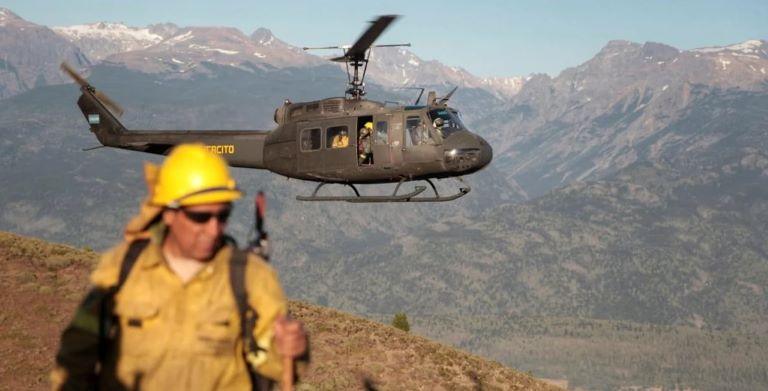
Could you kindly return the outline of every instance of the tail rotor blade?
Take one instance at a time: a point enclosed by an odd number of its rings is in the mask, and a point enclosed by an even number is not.
[[[102,103],[117,117],[122,116],[124,110],[115,102],[104,93],[95,89],[92,85],[73,68],[65,62],[61,62],[61,69],[76,82],[79,86],[86,88],[93,93],[96,98]]]
[[[96,90],[95,93],[96,98],[100,100],[116,117],[121,117],[124,111],[121,106],[120,106],[105,94],[103,92]]]
[[[78,73],[66,62],[61,62],[61,69],[66,73],[78,84],[82,87],[90,86],[89,85],[88,81],[84,78]]]

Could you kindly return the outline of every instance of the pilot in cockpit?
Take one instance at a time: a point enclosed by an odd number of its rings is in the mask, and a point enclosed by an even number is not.
[[[444,137],[443,132],[444,121],[443,119],[438,117],[433,122],[433,126],[442,139],[443,135]]]

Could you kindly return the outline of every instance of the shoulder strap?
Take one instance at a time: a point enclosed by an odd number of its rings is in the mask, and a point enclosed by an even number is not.
[[[259,375],[249,363],[248,356],[260,349],[253,335],[253,331],[256,326],[258,315],[255,309],[248,304],[248,293],[246,285],[246,271],[248,252],[235,247],[230,262],[229,274],[230,284],[237,307],[241,328],[241,334],[243,342],[243,350],[242,354],[247,366],[252,385],[252,390],[265,390],[272,389],[269,379]]]
[[[149,243],[149,239],[138,239],[131,242],[122,262],[117,283],[114,288],[115,292],[119,291],[122,286],[125,282],[139,256]]]
[[[114,298],[117,293],[125,282],[139,256],[149,243],[149,239],[138,239],[131,242],[121,264],[119,275],[116,284],[107,290],[104,297],[100,300],[98,320],[98,354],[99,360],[103,363],[107,355],[107,350],[111,347],[108,342],[110,330],[115,323],[113,311],[114,309]]]
[[[248,309],[247,297],[247,293],[245,285],[245,279],[247,256],[246,252],[237,248],[234,248],[230,263],[229,276],[230,284],[237,307],[239,313],[241,317]],[[246,322],[240,322],[244,324]]]

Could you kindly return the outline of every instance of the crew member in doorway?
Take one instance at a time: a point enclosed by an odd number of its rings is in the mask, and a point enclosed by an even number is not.
[[[358,149],[359,157],[359,164],[373,164],[372,147],[372,139],[373,123],[369,121],[365,123],[363,127],[359,131]]]

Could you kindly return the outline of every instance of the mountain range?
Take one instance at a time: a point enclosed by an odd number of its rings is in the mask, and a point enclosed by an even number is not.
[[[451,101],[471,128],[492,143],[495,160],[488,168],[465,179],[474,190],[460,201],[438,205],[356,205],[296,202],[294,196],[311,191],[312,185],[256,171],[234,170],[239,182],[251,195],[260,189],[268,193],[268,228],[273,239],[275,264],[290,296],[373,317],[404,311],[425,325],[414,330],[549,378],[584,378],[576,385],[600,390],[604,384],[689,386],[699,389],[725,389],[729,383],[707,381],[710,370],[637,377],[608,360],[583,368],[586,357],[569,356],[569,365],[525,367],[537,353],[504,350],[506,334],[494,332],[511,319],[539,317],[619,322],[726,333],[757,332],[768,318],[768,225],[768,41],[755,40],[729,46],[681,50],[659,43],[610,42],[590,60],[553,77],[542,74],[492,81],[477,78],[462,69],[420,59],[403,48],[374,51],[367,90],[371,99],[411,102],[416,94],[395,88],[412,83],[447,92],[454,85],[461,85]],[[106,149],[80,152],[96,143],[75,105],[78,89],[63,82],[57,67],[63,57],[86,72],[91,82],[125,107],[124,123],[134,128],[272,128],[272,110],[288,97],[295,102],[342,94],[347,79],[338,66],[279,40],[264,28],[248,36],[234,29],[158,25],[139,28],[108,24],[49,29],[28,24],[4,9],[0,21],[0,53],[26,50],[17,42],[45,36],[22,64],[9,54],[0,67],[0,205],[0,228],[101,250],[118,240],[120,229],[144,194],[140,161],[156,157]],[[241,240],[249,233],[252,205],[239,202],[230,229]],[[658,366],[678,368],[693,358],[658,354]],[[557,333],[551,340],[589,345],[589,339]],[[434,319],[463,319],[451,330],[434,324]],[[767,382],[757,374],[746,383],[761,389]],[[749,374],[768,370],[756,363]]]
[[[304,51],[277,38],[267,28],[259,28],[249,36],[234,28],[222,27],[180,27],[170,23],[135,28],[121,23],[102,22],[90,24],[48,28],[23,20],[8,9],[1,8],[0,31],[11,38],[6,46],[0,41],[0,47],[6,55],[9,74],[16,68],[31,67],[30,72],[40,72],[40,64],[52,66],[50,58],[42,55],[38,58],[18,56],[21,51],[41,53],[51,51],[50,47],[65,47],[76,51],[75,58],[59,54],[59,58],[87,69],[92,63],[119,64],[129,69],[147,73],[161,74],[166,78],[187,78],[198,73],[210,74],[206,62],[248,70],[254,67],[265,68],[307,68],[327,63],[326,59]],[[481,79],[458,67],[447,66],[435,61],[425,61],[403,48],[380,48],[372,55],[370,65],[371,80],[381,85],[403,87],[434,85],[447,85],[485,89],[500,97],[515,95],[524,80],[519,77]],[[39,85],[60,84],[64,79],[51,77],[54,69],[45,68],[47,78],[35,84],[17,82],[14,88],[6,87],[2,97],[7,97]],[[68,41],[72,45],[61,45],[60,39]],[[46,40],[38,39],[40,35],[49,36]],[[24,45],[35,40],[35,46]],[[11,84],[10,74],[5,84]]]

